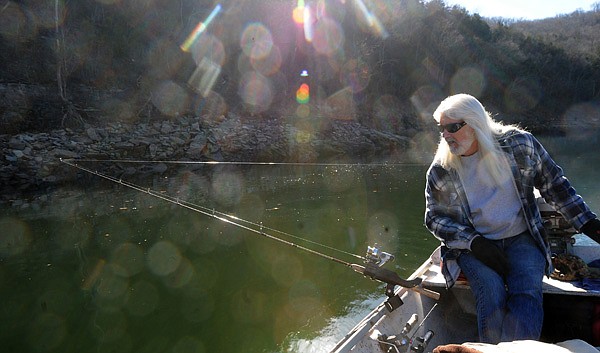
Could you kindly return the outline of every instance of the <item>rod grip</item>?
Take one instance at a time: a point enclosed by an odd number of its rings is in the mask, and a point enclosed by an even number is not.
[[[436,301],[440,299],[440,293],[434,291],[423,287],[421,286],[415,286],[417,287],[407,288],[408,289],[417,292],[430,298],[436,300]]]
[[[401,278],[394,272],[390,270],[377,267],[372,267],[370,266],[366,267],[356,264],[351,264],[350,267],[355,271],[375,280],[394,285],[398,285],[405,288],[416,292],[438,301],[441,298],[439,293],[420,286],[422,281],[419,277],[412,280],[406,280]]]

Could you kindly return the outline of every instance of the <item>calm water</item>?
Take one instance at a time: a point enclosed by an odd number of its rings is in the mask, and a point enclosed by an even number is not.
[[[89,177],[86,182],[42,196],[43,203],[20,209],[2,209],[0,215],[0,341],[5,352],[326,352],[383,297],[384,285],[362,277],[338,263],[286,246],[255,233],[97,177]],[[364,255],[367,246],[376,243],[397,257],[389,266],[404,276],[409,275],[438,244],[422,225],[425,164],[387,165],[320,165],[196,166],[192,169],[171,165],[163,176],[135,180],[139,185],[212,210],[226,212],[263,227],[264,232],[350,262],[360,262],[350,254]],[[597,139],[580,140],[550,137],[543,142],[593,209],[600,209]]]

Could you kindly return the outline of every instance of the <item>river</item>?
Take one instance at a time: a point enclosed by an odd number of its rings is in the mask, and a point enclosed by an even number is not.
[[[170,164],[161,176],[138,177],[133,181],[144,189],[177,199],[172,203],[89,174],[80,181],[42,196],[45,203],[0,209],[0,314],[0,341],[5,352],[222,352],[326,352],[384,297],[384,285],[365,278],[337,262],[266,237],[273,236],[347,262],[360,262],[368,246],[376,244],[397,258],[386,266],[407,277],[438,244],[423,226],[425,163],[357,165],[356,164],[190,165]],[[598,137],[575,135],[541,139],[552,156],[565,170],[571,182],[594,210],[600,210]],[[216,218],[221,212],[238,217],[229,223]],[[182,207],[179,201],[187,202],[194,207]],[[256,233],[243,227],[259,229]]]

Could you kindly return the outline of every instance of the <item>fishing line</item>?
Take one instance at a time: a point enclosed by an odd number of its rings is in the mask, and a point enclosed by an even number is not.
[[[136,184],[89,169],[78,164],[75,161],[61,158],[60,161],[70,166],[132,189],[180,206],[193,211],[255,233],[284,244],[290,246],[347,266],[352,267],[351,263],[342,260],[272,235],[265,232],[265,230],[289,237],[297,239],[310,244],[341,253],[363,260],[365,260],[365,257],[354,254],[297,236],[265,226],[261,223],[257,223],[242,219],[236,216],[217,211],[213,209],[182,200],[178,198],[155,191],[149,188],[145,188]],[[90,162],[94,160],[84,160],[87,162]],[[105,159],[100,161],[107,162]],[[79,162],[83,160],[76,160]]]
[[[412,340],[421,327],[422,327],[433,311],[438,305],[437,301],[431,308],[421,322],[414,331],[411,337],[409,338]]]
[[[367,164],[363,163],[318,163],[286,162],[257,162],[235,161],[184,161],[162,160],[135,160],[129,159],[125,160],[121,159],[77,159],[76,162],[89,162],[124,163],[141,164],[162,163],[166,164],[213,165],[241,165],[250,166],[254,165],[259,166],[334,166],[414,166],[421,166],[421,164],[415,163],[371,163]],[[63,162],[67,161],[61,159]],[[72,159],[67,160],[72,161]]]

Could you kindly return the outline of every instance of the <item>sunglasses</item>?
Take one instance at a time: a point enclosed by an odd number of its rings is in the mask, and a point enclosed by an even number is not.
[[[442,125],[438,124],[437,126],[440,133],[444,133],[444,129],[450,133],[455,133],[461,129],[461,128],[467,124],[467,123],[463,121],[464,122],[453,123]]]

